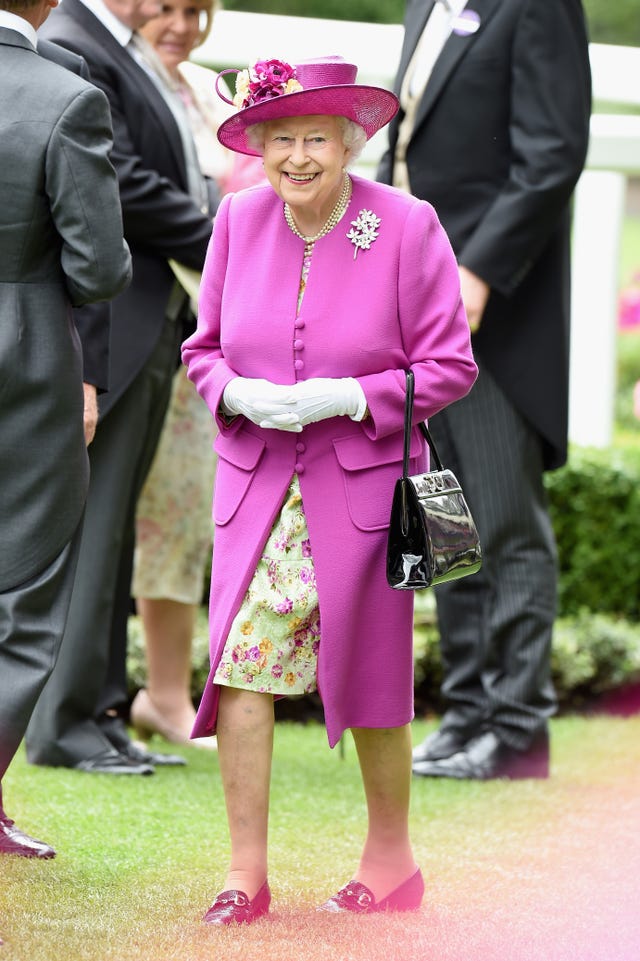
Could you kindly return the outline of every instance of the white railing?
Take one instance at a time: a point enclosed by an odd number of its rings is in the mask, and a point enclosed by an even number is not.
[[[572,261],[572,333],[570,367],[570,439],[577,444],[607,447],[612,439],[616,377],[616,340],[620,244],[626,201],[628,177],[640,175],[640,115],[611,113],[617,104],[640,108],[640,48],[592,44],[590,49],[595,109],[591,121],[591,137],[586,167],[576,189],[573,228]]]
[[[592,44],[590,49],[595,109],[591,124],[591,139],[586,168],[576,189],[572,257],[572,331],[570,413],[570,440],[581,445],[606,446],[611,443],[615,385],[619,249],[628,177],[640,175],[640,115],[615,114],[617,104],[640,108],[640,48]],[[359,66],[359,81],[391,87],[398,62],[404,33],[401,26],[221,11],[216,16],[212,35],[196,53],[197,61],[216,68],[241,67],[261,57],[278,57],[291,62],[336,53]],[[370,141],[360,160],[360,171],[372,176],[387,140],[384,129]]]

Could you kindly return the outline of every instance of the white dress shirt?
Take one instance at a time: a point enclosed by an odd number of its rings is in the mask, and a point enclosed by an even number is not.
[[[466,6],[467,0],[437,0],[428,19],[416,49],[412,62],[409,89],[412,96],[420,96],[424,89],[433,67],[445,43],[452,31],[455,20]]]
[[[0,27],[2,27],[13,30],[19,33],[29,41],[33,47],[37,49],[37,36],[35,28],[25,19],[9,11],[0,10]]]
[[[80,0],[94,15],[113,36],[122,47],[126,47],[130,40],[134,30],[120,21],[111,11],[102,0]]]

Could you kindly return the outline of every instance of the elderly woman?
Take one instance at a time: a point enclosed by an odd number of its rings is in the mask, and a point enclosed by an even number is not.
[[[410,721],[413,715],[412,594],[391,591],[385,580],[385,549],[393,486],[401,470],[406,368],[412,367],[416,383],[415,420],[427,418],[468,392],[476,376],[454,254],[431,206],[402,192],[346,173],[361,145],[396,114],[397,100],[387,90],[356,84],[356,68],[336,57],[291,66],[275,60],[258,63],[236,81],[238,111],[217,132],[223,145],[246,154],[262,154],[268,184],[226,197],[220,206],[203,276],[197,332],[182,346],[188,373],[217,421],[219,462],[214,499],[216,538],[210,605],[211,672],[197,716],[194,737],[216,732],[231,840],[231,862],[223,889],[205,915],[206,923],[250,922],[268,912],[267,829],[275,698],[318,690],[323,703],[329,744],[333,747],[348,728],[355,740],[367,800],[368,830],[362,856],[351,881],[321,906],[324,910],[366,912],[418,909],[425,887],[408,836],[411,759]],[[427,455],[416,427],[412,443],[412,471],[426,470]]]

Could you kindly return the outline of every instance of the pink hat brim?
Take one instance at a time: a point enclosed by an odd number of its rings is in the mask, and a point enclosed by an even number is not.
[[[219,141],[226,147],[236,152],[260,157],[262,153],[247,140],[247,128],[256,124],[289,117],[322,115],[343,116],[355,122],[363,128],[368,139],[391,120],[399,108],[399,102],[394,94],[383,88],[357,84],[346,84],[305,89],[294,93],[281,95],[243,109],[222,123],[217,134]]]

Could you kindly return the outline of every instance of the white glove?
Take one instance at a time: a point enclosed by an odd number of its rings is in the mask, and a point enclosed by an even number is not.
[[[295,409],[302,426],[336,416],[348,416],[355,420],[361,420],[365,413],[367,404],[363,389],[355,378],[312,378],[294,384]]]
[[[264,379],[237,377],[230,381],[224,389],[221,406],[224,413],[231,415],[242,414],[260,427],[298,432],[302,431],[302,424],[296,411],[294,387],[274,384]]]

